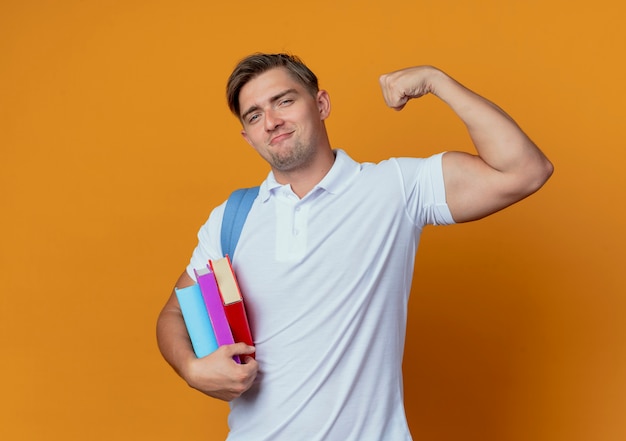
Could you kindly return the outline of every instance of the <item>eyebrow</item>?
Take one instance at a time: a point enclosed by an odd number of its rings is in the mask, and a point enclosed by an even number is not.
[[[279,100],[285,96],[291,93],[297,93],[297,89],[292,88],[281,92],[271,97],[269,100],[270,103],[273,103]],[[260,109],[260,105],[253,105],[241,115],[241,120],[245,120],[249,114],[253,113]]]

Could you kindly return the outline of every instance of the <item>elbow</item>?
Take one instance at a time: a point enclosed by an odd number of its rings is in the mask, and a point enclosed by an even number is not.
[[[540,168],[539,173],[539,177],[538,181],[539,181],[537,189],[541,188],[548,180],[554,172],[554,165],[548,159],[544,157],[543,162]]]
[[[539,190],[549,179],[552,175],[554,171],[554,165],[546,158],[544,156],[538,165],[537,163],[527,175],[527,182],[526,195],[532,194]]]

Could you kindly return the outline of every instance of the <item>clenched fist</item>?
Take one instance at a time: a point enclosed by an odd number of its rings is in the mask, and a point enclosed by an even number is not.
[[[435,93],[435,84],[438,79],[446,75],[439,70],[431,66],[417,66],[400,70],[382,75],[379,79],[380,84],[385,101],[388,106],[398,111],[403,109],[407,102],[411,99],[418,98],[430,93]]]

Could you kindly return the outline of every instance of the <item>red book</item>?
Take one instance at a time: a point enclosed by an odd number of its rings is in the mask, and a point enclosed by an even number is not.
[[[215,276],[228,321],[233,334],[235,342],[243,342],[251,346],[254,345],[246,312],[243,298],[234,273],[229,257],[227,256],[217,260],[210,260],[209,263]]]

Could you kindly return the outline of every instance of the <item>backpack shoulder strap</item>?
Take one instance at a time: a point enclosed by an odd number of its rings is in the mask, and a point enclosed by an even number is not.
[[[232,193],[227,201],[221,227],[221,239],[222,253],[229,256],[232,261],[233,255],[248,214],[257,195],[260,187],[256,187],[246,188],[236,190]]]

